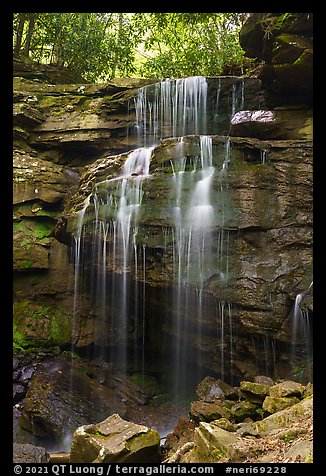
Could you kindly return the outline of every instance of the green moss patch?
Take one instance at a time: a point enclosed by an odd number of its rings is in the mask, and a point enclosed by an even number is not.
[[[149,447],[158,446],[159,448],[160,441],[160,437],[159,433],[154,430],[150,429],[150,430],[144,433],[136,435],[128,440],[126,442],[126,447],[130,452],[135,453],[142,449],[142,448]]]
[[[145,392],[152,395],[156,395],[160,393],[160,388],[158,383],[156,379],[152,376],[135,373],[131,376],[131,380],[138,386],[142,388],[144,388]]]
[[[70,343],[71,339],[71,316],[67,314],[61,309],[55,306],[39,304],[25,300],[14,304],[14,348],[27,351],[32,347],[48,347],[61,346]]]
[[[32,268],[35,269],[48,269],[48,252],[47,247],[50,245],[52,232],[55,221],[51,219],[31,218],[24,218],[20,220],[14,221],[13,228],[13,245],[14,267],[15,269],[24,270]]]
[[[45,238],[47,238],[51,236],[54,224],[54,221],[49,219],[41,219],[25,218],[19,221],[14,221],[13,226],[14,240],[25,241],[31,242]]]

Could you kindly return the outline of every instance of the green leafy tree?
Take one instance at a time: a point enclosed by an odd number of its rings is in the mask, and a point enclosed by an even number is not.
[[[123,76],[166,77],[179,77],[195,75],[217,75],[235,68],[244,68],[245,62],[238,38],[239,30],[247,14],[223,13],[14,13],[14,55],[26,58],[43,63],[56,64],[70,67],[90,81],[101,81]]]
[[[29,55],[31,44],[31,40],[33,35],[38,14],[34,13],[20,13],[14,15],[14,30],[15,34],[14,39],[15,42],[14,47],[14,55],[19,56],[28,57]]]
[[[155,13],[148,14],[146,19],[149,33],[145,41],[145,47],[153,51],[152,57],[145,62],[142,70],[145,75],[155,75],[176,77],[192,75],[217,75],[222,73],[225,68],[244,67],[245,63],[244,56],[238,40],[238,36],[240,28],[247,14],[219,13]]]

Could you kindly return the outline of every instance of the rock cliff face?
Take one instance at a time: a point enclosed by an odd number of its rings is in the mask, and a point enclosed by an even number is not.
[[[286,104],[312,104],[313,58],[313,13],[255,13],[250,16],[240,32],[240,42],[247,56],[263,60],[263,67],[260,74],[268,101],[273,107]]]
[[[246,98],[242,110],[252,112],[232,121],[228,109],[239,81],[232,78],[208,78],[210,89],[209,104],[219,95],[222,105],[220,122],[216,122],[216,111],[210,110],[212,146],[212,165],[215,169],[210,188],[214,219],[211,224],[212,249],[216,260],[205,271],[205,280],[194,273],[182,288],[176,282],[176,229],[172,211],[177,195],[175,184],[177,164],[184,158],[188,173],[201,154],[200,134],[162,140],[152,153],[149,176],[142,181],[142,208],[135,246],[139,260],[128,263],[127,283],[130,290],[130,306],[139,306],[140,299],[145,299],[146,345],[147,372],[164,375],[171,364],[169,343],[186,340],[188,366],[201,366],[201,375],[218,375],[222,367],[225,379],[249,378],[261,371],[277,377],[285,377],[292,371],[304,373],[304,381],[312,377],[301,355],[293,369],[293,338],[291,326],[296,315],[296,298],[300,292],[305,315],[312,322],[311,282],[312,278],[312,167],[311,96],[311,14],[253,14],[244,27],[240,39],[247,54],[264,60],[261,77],[245,79]],[[83,353],[91,350],[94,357],[105,339],[107,356],[115,352],[121,338],[114,320],[117,310],[113,305],[105,309],[109,323],[104,333],[98,319],[98,302],[90,292],[93,276],[100,276],[92,261],[91,250],[95,239],[111,248],[110,234],[104,239],[92,232],[96,213],[93,200],[95,191],[102,200],[115,189],[107,181],[121,175],[129,151],[139,146],[139,137],[133,126],[136,118],[135,101],[139,88],[158,81],[129,79],[100,85],[82,84],[64,84],[63,80],[40,82],[20,65],[14,76],[14,334],[16,348],[33,351],[43,347],[78,350]],[[73,256],[78,218],[88,196],[93,197],[86,212],[83,236],[85,273],[79,285],[78,316],[74,315],[76,281]],[[108,287],[122,279],[123,251],[117,249],[115,265],[108,257],[104,262]],[[125,336],[128,353],[139,352],[138,324],[134,315]],[[186,306],[182,319],[188,331],[181,337],[177,334],[174,322],[176,297]],[[200,306],[202,341],[195,338],[198,328],[198,288],[202,291]],[[190,186],[185,183],[182,201],[189,202]],[[299,336],[296,343],[298,352],[305,356],[305,347]],[[138,360],[130,371],[138,371],[141,366]],[[253,110],[265,111],[258,118],[252,114]],[[228,172],[223,173],[225,160]]]
[[[129,94],[136,94],[136,88],[147,83],[143,80],[122,80],[115,83],[96,86],[87,84],[64,84],[64,77],[49,77],[54,82],[40,82],[30,78],[30,68],[24,68],[14,63],[14,121],[13,206],[14,248],[14,324],[16,347],[33,347],[71,344],[70,326],[73,299],[72,270],[69,247],[54,237],[53,230],[68,198],[77,190],[83,166],[106,152],[120,152],[126,149],[125,139],[128,120],[127,110]],[[110,124],[106,118],[109,113],[102,108],[105,102],[111,114]]]
[[[215,224],[213,240],[226,250],[219,255],[219,261],[211,264],[203,285],[205,304],[205,338],[201,358],[205,368],[211,373],[221,366],[221,355],[231,363],[230,374],[238,377],[254,368],[256,358],[273,373],[281,375],[291,369],[286,365],[286,345],[283,355],[276,350],[279,360],[273,363],[273,346],[287,344],[291,348],[290,317],[294,296],[310,286],[312,271],[312,196],[311,192],[312,146],[311,141],[287,140],[272,141],[243,138],[232,138],[230,160],[227,175],[223,179],[216,173],[212,184]],[[173,297],[175,282],[175,248],[173,238],[175,224],[169,197],[173,192],[173,177],[169,160],[177,162],[180,157],[180,139],[167,139],[154,149],[151,161],[151,176],[141,185],[144,194],[141,209],[141,219],[137,235],[137,248],[147,247],[144,267],[138,268],[131,262],[128,273],[146,286],[146,306],[151,310],[148,319],[153,315],[160,335],[149,334],[151,353],[160,348],[164,333],[167,342],[173,335]],[[81,178],[79,193],[81,198],[74,197],[72,202],[81,204],[87,195],[96,189],[100,200],[101,194],[110,194],[109,182],[103,180],[103,172],[110,176],[112,164],[119,165],[117,156],[93,163]],[[85,306],[79,327],[86,330],[76,338],[81,346],[96,342],[96,321],[89,318],[94,302],[85,299]],[[225,340],[220,340],[220,321],[216,321],[216,302],[227,302],[232,309],[228,311],[229,322],[225,323]],[[221,164],[229,138],[222,136],[213,136],[213,165]],[[186,136],[183,140],[184,151],[189,160],[198,156],[199,136]],[[74,231],[79,214],[69,207],[64,217],[65,231],[59,230],[65,237]],[[91,250],[94,230],[93,225],[84,228],[84,246]],[[188,307],[184,319],[198,321],[198,309]],[[92,224],[96,221],[94,208],[90,204],[84,221]],[[121,272],[108,258],[106,264],[108,273]],[[196,325],[187,337],[196,348]],[[123,264],[123,250],[116,249],[116,262]],[[193,291],[186,291],[195,294],[195,287],[200,285],[199,278],[192,277]],[[186,190],[184,200],[189,202],[189,194]],[[113,246],[108,236],[107,247]],[[162,309],[162,300],[169,310]],[[86,281],[86,295],[90,284]],[[114,314],[114,310],[107,309],[108,313]],[[266,346],[265,337],[271,341]],[[217,318],[221,320],[221,308]],[[282,368],[282,357],[286,366]],[[192,355],[197,355],[195,347]],[[137,297],[132,293],[133,301]]]

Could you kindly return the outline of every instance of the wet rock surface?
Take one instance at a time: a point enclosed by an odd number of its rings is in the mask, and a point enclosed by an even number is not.
[[[241,35],[241,41],[248,54],[264,60],[260,78],[246,81],[229,77],[208,79],[214,86],[211,99],[215,105],[217,93],[221,95],[224,118],[216,121],[214,104],[211,111],[215,129],[232,137],[212,135],[214,164],[220,171],[228,146],[231,152],[226,175],[215,174],[212,191],[216,200],[214,242],[228,252],[203,284],[202,303],[205,309],[205,331],[200,353],[201,374],[216,374],[216,369],[222,369],[222,377],[240,384],[236,388],[210,376],[197,391],[198,400],[186,410],[175,431],[166,438],[164,457],[181,449],[173,462],[309,462],[312,458],[312,405],[311,364],[306,360],[305,335],[294,342],[305,357],[291,366],[289,360],[292,344],[291,328],[297,294],[303,292],[302,307],[308,320],[312,320],[312,295],[309,290],[312,278],[312,146],[311,138],[312,14],[296,14],[252,14]],[[82,305],[73,329],[74,278],[71,254],[77,212],[97,183],[102,199],[107,191],[98,184],[120,175],[128,149],[137,147],[138,137],[125,133],[135,118],[134,110],[129,109],[139,88],[153,81],[129,79],[91,86],[75,76],[69,85],[60,73],[40,66],[39,70],[16,63],[14,70],[14,252],[15,277],[14,336],[16,349],[23,353],[14,362],[14,438],[18,443],[63,447],[62,440],[80,425],[96,424],[116,412],[126,419],[153,428],[153,422],[166,430],[175,418],[174,404],[160,404],[156,387],[139,385],[139,377],[131,378],[141,367],[129,368],[129,378],[113,378],[107,367],[59,354],[72,345],[82,354],[97,352],[103,339],[92,301],[84,289],[81,298]],[[137,276],[131,262],[127,282],[146,295],[147,320],[145,356],[152,373],[161,377],[170,371],[166,344],[175,338],[172,317],[175,292],[173,270],[173,214],[170,194],[174,168],[183,155],[189,163],[201,154],[198,135],[183,138],[182,155],[178,139],[164,139],[153,154],[149,180],[144,181],[144,210],[137,245],[146,248],[146,277],[140,269]],[[245,93],[244,110],[251,113],[230,126],[230,100],[243,89]],[[40,460],[47,457],[43,449],[17,448],[17,458]],[[187,365],[192,369],[199,354],[197,341],[189,334],[192,351]],[[254,109],[262,111],[262,115],[272,112],[274,120],[265,122],[263,127],[253,119]],[[107,352],[114,352],[117,336],[110,327]],[[121,275],[122,265],[113,267],[109,259],[106,265],[111,277]],[[184,290],[188,298],[195,302],[198,282]],[[183,317],[196,329],[197,319],[195,309]],[[134,330],[131,325],[128,341],[129,351],[135,352]],[[217,300],[219,304],[219,319],[223,316],[223,329],[217,329],[215,316]],[[294,368],[301,383],[276,380],[294,374]],[[263,376],[255,377],[257,372],[266,372],[275,379]],[[87,218],[92,225],[94,210],[90,209]],[[112,307],[107,314],[112,318],[117,311]]]
[[[73,433],[77,427],[83,424],[95,422],[111,413],[118,411],[121,415],[125,415],[125,407],[112,388],[101,385],[95,376],[96,369],[87,368],[87,364],[75,358],[67,356],[62,356],[55,358],[49,359],[40,364],[34,374],[22,406],[20,421],[21,427],[37,436],[46,440],[52,438],[57,444],[62,442],[66,436]]]
[[[234,307],[232,311],[232,328],[228,332],[236,331],[245,338],[233,346],[233,371],[238,377],[245,376],[241,353],[252,354],[252,343],[246,342],[246,335],[256,332],[258,336],[267,332],[272,338],[285,342],[291,339],[283,317],[290,315],[298,287],[307,289],[311,283],[312,255],[312,196],[311,192],[312,146],[311,141],[287,140],[261,140],[253,138],[230,137],[231,155],[227,175],[224,182],[216,171],[211,185],[216,198],[213,204],[215,216],[214,239],[218,242],[224,239],[229,251],[215,267],[211,267],[211,274],[204,284],[207,307],[216,305],[210,295],[220,300],[224,299]],[[199,136],[185,136],[182,143],[183,151],[180,153],[180,141],[176,139],[167,139],[154,149],[151,161],[150,175],[143,183],[142,219],[137,234],[137,244],[150,250],[150,257],[146,262],[146,274],[138,272],[137,281],[145,283],[148,289],[147,302],[152,309],[156,308],[156,296],[161,292],[168,308],[174,304],[169,302],[169,294],[173,297],[174,273],[173,229],[174,223],[171,211],[172,176],[169,160],[176,163],[182,153],[191,158],[199,155]],[[74,196],[64,212],[65,220],[57,230],[69,236],[75,228],[81,207],[87,195],[96,192],[99,199],[105,198],[111,189],[113,196],[116,184],[112,174],[120,175],[122,164],[126,154],[97,161],[85,170],[81,178],[79,193]],[[221,136],[212,136],[214,166],[218,170],[222,163],[228,138]],[[85,238],[91,243],[95,209],[92,204],[87,208],[84,218],[85,226]],[[212,312],[207,312],[205,327],[209,333],[206,345],[207,353],[212,347],[209,340],[216,330],[215,320],[209,318]],[[123,259],[116,249],[116,265],[112,261],[107,263],[107,273],[122,273]],[[217,351],[212,359],[203,356],[204,365],[215,367],[221,352]],[[251,367],[247,364],[248,377],[252,377],[264,368]],[[166,319],[162,327],[170,336],[173,332]],[[284,369],[275,369],[279,376],[285,375]],[[129,271],[136,274],[135,268],[130,262]],[[228,208],[221,209],[221,202],[228,203]],[[299,248],[301,258],[299,264],[296,256]],[[220,272],[228,264],[228,274]],[[196,314],[187,318],[196,321]],[[88,321],[90,327],[96,323]],[[256,362],[262,359],[255,357]]]
[[[272,111],[268,110],[244,111],[237,112],[231,119],[230,136],[249,137],[254,137],[260,139],[301,139],[312,140],[313,125],[312,124],[312,112],[305,110],[299,110],[280,108],[282,109]]]

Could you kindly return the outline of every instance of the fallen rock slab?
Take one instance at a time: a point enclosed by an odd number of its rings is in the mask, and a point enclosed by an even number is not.
[[[297,382],[293,381],[286,380],[281,382],[270,387],[270,390],[269,395],[273,397],[291,397],[295,396],[296,397],[301,398],[305,390],[305,387],[301,384]]]
[[[255,137],[261,139],[284,139],[288,140],[292,139],[307,140],[312,140],[312,117],[311,112],[306,110],[279,109],[277,110],[267,110],[239,111],[231,118],[230,133],[231,136],[246,137]]]
[[[70,463],[147,463],[152,464],[160,462],[160,436],[158,432],[145,426],[136,424],[122,419],[118,414],[114,414],[98,424],[85,425],[78,428],[75,432],[73,438],[70,459]]]
[[[267,412],[272,414],[283,410],[295,404],[299,403],[299,399],[296,397],[277,397],[267,396],[264,401],[262,406],[263,410],[267,411]]]
[[[48,463],[50,460],[49,454],[47,453],[45,448],[29,444],[23,444],[13,443],[13,463]]]
[[[313,396],[306,398],[298,403],[295,404],[290,407],[278,412],[274,413],[260,421],[257,421],[240,430],[242,434],[251,435],[258,437],[263,437],[269,435],[273,431],[289,428],[294,423],[304,418],[311,417],[313,410]]]

